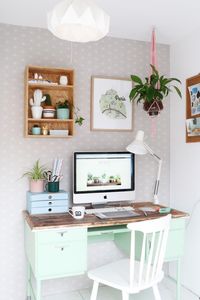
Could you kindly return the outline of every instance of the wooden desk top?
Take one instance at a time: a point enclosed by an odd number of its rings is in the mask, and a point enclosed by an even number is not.
[[[81,226],[90,228],[95,227],[100,227],[118,225],[125,225],[129,223],[134,222],[142,221],[156,218],[164,216],[166,214],[161,214],[157,211],[158,212],[148,212],[146,217],[139,207],[147,207],[154,208],[158,209],[165,206],[159,205],[155,205],[150,202],[139,202],[132,205],[136,212],[140,213],[140,216],[130,218],[106,219],[103,220],[98,218],[94,215],[85,215],[84,219],[78,220],[75,219],[70,215],[68,213],[56,214],[31,215],[26,211],[23,212],[24,217],[27,222],[32,230],[40,230],[61,228],[70,227],[79,227]],[[188,217],[187,213],[172,209],[170,213],[172,214],[172,218]]]

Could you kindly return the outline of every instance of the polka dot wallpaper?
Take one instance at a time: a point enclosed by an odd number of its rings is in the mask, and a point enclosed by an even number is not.
[[[26,178],[21,179],[22,174],[39,158],[41,162],[51,166],[52,160],[57,156],[63,157],[64,161],[62,188],[72,192],[72,152],[78,150],[123,150],[133,139],[138,128],[144,130],[147,137],[146,141],[164,161],[160,190],[160,202],[168,203],[169,196],[169,101],[165,101],[165,109],[157,119],[152,122],[140,106],[134,106],[134,130],[130,132],[98,132],[90,131],[90,80],[92,75],[98,75],[128,78],[130,74],[135,73],[144,76],[149,74],[149,67],[150,47],[149,43],[108,37],[98,42],[84,44],[72,43],[72,58],[71,53],[71,44],[53,37],[47,30],[7,25],[1,24],[0,30],[0,177],[0,300],[25,300],[25,286],[26,266],[24,248],[22,211],[26,208],[25,194],[28,188],[28,182]],[[71,139],[36,139],[24,138],[23,134],[24,126],[24,71],[27,64],[54,67],[69,67],[75,70],[76,79],[75,100],[85,119],[83,127],[76,126],[76,135]],[[154,181],[157,168],[156,162],[149,156],[137,157],[137,176],[136,181],[137,201],[152,199]],[[122,255],[111,242],[93,244],[89,249],[89,266],[93,266],[113,260]],[[71,278],[59,279],[52,281],[46,281],[43,285],[43,295],[69,290],[73,290],[79,287],[87,287],[90,283],[85,275]],[[158,59],[160,71],[165,74],[169,74],[169,47],[165,45],[158,45]],[[156,135],[152,136],[152,126],[156,126]]]

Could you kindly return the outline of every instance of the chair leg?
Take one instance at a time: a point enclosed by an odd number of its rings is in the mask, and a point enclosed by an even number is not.
[[[94,281],[91,295],[90,300],[96,300],[97,298],[98,289],[99,285],[99,282],[95,281]]]
[[[129,294],[127,292],[123,291],[122,292],[122,300],[129,300]]]
[[[156,300],[161,300],[161,298],[159,290],[157,285],[154,285],[153,287],[153,291],[155,299]]]

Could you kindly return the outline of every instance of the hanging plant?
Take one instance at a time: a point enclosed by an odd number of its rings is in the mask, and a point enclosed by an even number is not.
[[[162,109],[163,109],[163,105],[162,101],[168,96],[168,94],[174,90],[181,99],[182,95],[180,89],[173,83],[176,82],[181,83],[180,79],[174,78],[168,78],[163,75],[160,76],[158,72],[154,66],[150,64],[152,71],[151,76],[145,78],[144,83],[139,76],[135,75],[131,75],[131,80],[133,81],[134,85],[130,93],[129,97],[131,101],[137,101],[137,103],[143,102],[143,109],[148,112],[149,116],[157,116]]]

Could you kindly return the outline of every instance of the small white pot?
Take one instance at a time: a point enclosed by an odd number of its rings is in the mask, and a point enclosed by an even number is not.
[[[33,119],[41,119],[42,115],[43,108],[40,106],[32,106],[31,109]]]
[[[67,76],[60,76],[60,81],[59,79],[60,85],[67,85],[68,84],[68,80]]]

